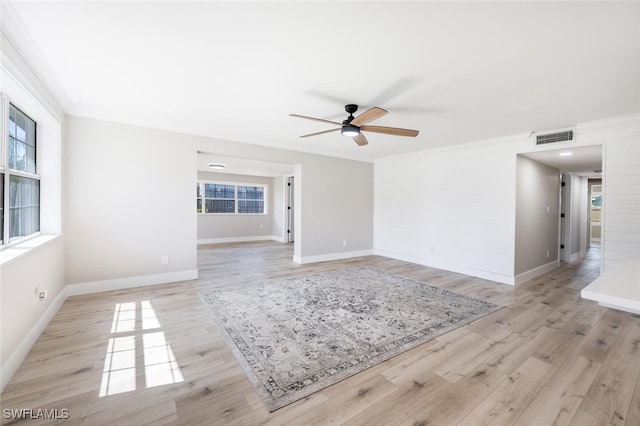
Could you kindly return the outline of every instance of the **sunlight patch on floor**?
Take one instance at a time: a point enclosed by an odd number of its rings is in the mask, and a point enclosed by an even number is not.
[[[184,380],[173,351],[163,331],[144,332],[144,331],[161,329],[161,325],[153,308],[149,301],[143,301],[139,304],[134,302],[116,304],[111,329],[111,334],[117,335],[109,338],[100,388],[100,397],[134,391],[137,387],[137,371],[143,371],[146,388],[181,382]],[[136,353],[142,353],[142,358],[137,359]]]

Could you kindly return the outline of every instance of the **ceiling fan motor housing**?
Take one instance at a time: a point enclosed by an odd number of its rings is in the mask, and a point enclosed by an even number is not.
[[[358,110],[358,105],[354,104],[346,104],[345,107],[346,112],[352,115],[354,113]]]
[[[355,117],[353,115],[357,110],[358,109],[358,105],[354,104],[346,104],[345,107],[346,112],[350,114],[348,118],[342,122],[343,126],[349,126],[351,122]],[[354,128],[357,126],[350,126]]]

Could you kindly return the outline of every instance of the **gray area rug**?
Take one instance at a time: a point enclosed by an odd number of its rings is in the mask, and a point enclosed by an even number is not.
[[[368,267],[362,267],[292,278],[274,280],[228,289],[201,292],[201,298],[208,307],[227,342],[269,411],[273,411],[427,341],[497,310],[500,306],[428,285],[424,283]]]

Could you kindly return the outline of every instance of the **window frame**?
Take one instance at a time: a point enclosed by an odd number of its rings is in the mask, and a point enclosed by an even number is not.
[[[22,107],[3,92],[0,100],[1,118],[0,129],[1,133],[0,142],[0,174],[3,180],[2,205],[2,216],[0,219],[0,225],[2,228],[2,238],[0,238],[0,249],[17,244],[21,242],[41,235],[42,225],[42,192],[41,176],[39,172],[40,164],[40,150],[38,149],[40,130],[38,120],[34,119],[32,115],[27,114]],[[11,217],[10,196],[11,180],[12,176],[30,179],[38,182],[38,231],[26,235],[11,237]],[[9,155],[9,146],[10,140],[9,131],[10,107],[14,108],[30,120],[34,122],[34,151],[35,173],[10,168]]]
[[[237,182],[202,180],[198,180],[197,183],[198,186],[202,185],[199,192],[202,196],[198,197],[198,189],[196,195],[196,210],[198,215],[210,215],[247,216],[268,215],[268,189],[269,185],[265,183]],[[226,185],[234,187],[234,212],[204,212],[205,200],[231,200],[233,199],[221,198],[207,198],[204,186],[206,184]],[[263,211],[260,213],[242,213],[238,212],[239,201],[253,200],[257,201],[256,199],[238,198],[238,187],[257,187],[263,189]],[[198,200],[201,200],[201,211],[198,211]]]

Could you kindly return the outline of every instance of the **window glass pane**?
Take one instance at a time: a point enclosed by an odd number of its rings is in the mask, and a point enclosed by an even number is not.
[[[16,165],[17,157],[17,150],[16,146],[19,142],[14,138],[10,136],[9,139],[8,156],[9,154],[8,162],[9,168],[13,169],[17,169]]]
[[[26,139],[26,117],[19,111],[17,111],[15,116],[16,118],[16,138],[21,141],[25,141]]]
[[[16,113],[16,109],[14,108],[10,108],[9,117],[9,135],[14,138],[16,137],[16,126],[15,121],[16,121],[15,117]]]
[[[196,186],[197,188],[197,193],[196,197],[198,198],[202,198],[202,185],[199,183],[198,182]]]
[[[9,191],[9,219],[10,231],[9,238],[26,236],[34,233],[40,231],[39,215],[40,205],[39,180],[16,176],[10,176]]]
[[[205,199],[205,213],[235,213],[235,200],[215,200]]]
[[[26,148],[26,170],[27,172],[35,174],[36,172],[36,166],[35,162],[36,160],[35,147],[32,147],[27,145]]]
[[[26,137],[25,141],[28,146],[34,148],[35,150],[35,136],[36,126],[35,122],[27,117],[26,127]]]
[[[205,185],[205,198],[218,198],[233,199],[235,196],[235,189],[234,185],[213,184],[207,183]]]
[[[238,199],[247,199],[264,200],[264,187],[246,186],[238,186]]]
[[[238,213],[256,213],[260,214],[264,213],[264,202],[256,200],[238,200]]]
[[[15,148],[15,158],[13,163],[16,170],[26,171],[26,145],[20,141],[16,141]]]
[[[197,213],[202,213],[202,199],[197,199]]]
[[[9,163],[9,167],[16,170],[32,173],[36,173],[36,123],[23,113],[12,105],[10,105],[9,120]]]

